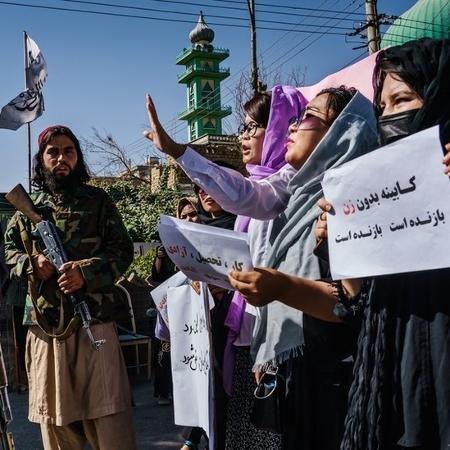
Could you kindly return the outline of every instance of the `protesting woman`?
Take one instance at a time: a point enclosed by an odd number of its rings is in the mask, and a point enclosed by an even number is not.
[[[312,100],[299,120],[291,128],[291,142],[286,157],[291,166],[289,170],[283,169],[260,183],[244,179],[228,171],[215,170],[208,187],[219,203],[227,202],[227,208],[257,218],[276,217],[270,236],[277,245],[270,251],[268,264],[275,264],[292,273],[318,279],[322,276],[318,263],[311,255],[313,238],[313,225],[319,213],[315,204],[321,194],[320,181],[323,170],[336,166],[373,148],[375,135],[372,110],[369,102],[358,94],[352,98],[353,93],[344,88],[324,90]],[[303,329],[303,315],[298,311],[278,303],[263,309],[256,336],[252,345],[257,368],[269,363],[290,362],[289,404],[287,409],[283,447],[297,449],[336,449],[339,443],[346,401],[346,383],[347,375],[339,363],[351,354],[353,335],[346,325],[336,324],[316,323],[309,329]],[[148,105],[154,131],[147,134],[167,152],[184,160],[185,147],[174,143],[161,128],[150,99]],[[316,354],[319,358],[306,360],[294,357],[308,349],[311,344],[311,354]],[[324,394],[318,403],[306,394],[313,389]],[[201,177],[200,173],[191,174],[198,166],[187,169],[183,164],[186,171],[197,182]],[[278,218],[278,213],[284,209],[289,200],[288,209]],[[332,408],[328,408],[331,403],[337,404]],[[311,371],[306,377],[306,368]],[[337,389],[332,388],[337,382]]]
[[[443,292],[450,275],[450,268],[419,272],[382,276],[363,281],[353,280],[343,281],[337,292],[327,294],[324,286],[273,271],[249,274],[239,287],[253,304],[262,305],[277,298],[320,319],[334,321],[340,320],[358,325],[362,318],[344,437],[341,450],[387,450],[413,448],[423,450],[447,450],[450,440],[450,305]],[[378,116],[380,143],[385,144],[437,124],[441,124],[441,139],[448,153],[450,149],[450,41],[422,39],[384,50],[378,56],[374,73],[375,105]],[[316,236],[321,239],[327,238],[326,216],[324,212],[317,225]],[[450,174],[450,153],[443,159],[446,174]],[[325,213],[333,207],[322,199],[319,204]],[[283,285],[282,292],[276,290]]]
[[[444,293],[450,276],[450,269],[434,270],[377,277],[364,283],[358,297],[365,301],[364,315],[355,366],[355,376],[351,390],[348,415],[342,450],[363,450],[406,448],[437,450],[449,449],[450,442],[450,304]],[[384,144],[437,124],[441,124],[441,139],[449,152],[450,145],[450,40],[421,39],[382,51],[378,57],[374,75],[376,109],[379,116],[380,143]],[[450,158],[447,152],[444,162],[449,174]]]
[[[206,159],[191,149],[187,149],[184,156],[193,161],[197,176],[187,173],[200,186],[203,192],[214,192],[214,198],[218,198],[221,205],[226,204],[233,208],[233,201],[223,201],[223,197],[228,195],[233,196],[232,190],[228,189],[229,183],[224,179],[224,194],[210,185],[223,178],[223,174],[238,177],[238,181],[257,183],[277,173],[285,164],[284,156],[286,151],[285,142],[289,119],[300,115],[306,103],[297,89],[287,86],[277,86],[270,92],[258,93],[243,106],[246,116],[239,132],[243,160],[250,175],[249,181],[236,171],[229,171]],[[233,298],[226,320],[228,328],[228,336],[224,360],[224,388],[231,397],[228,412],[226,448],[273,450],[281,448],[280,434],[256,429],[250,421],[254,398],[253,393],[256,386],[252,370],[252,361],[250,357],[250,346],[255,319],[253,311],[247,311],[246,304],[242,297],[236,293]],[[263,265],[267,242],[270,232],[271,221],[256,220],[246,216],[239,216],[235,229],[242,232],[247,231],[253,263],[257,265]],[[291,174],[296,172],[289,167],[286,173]],[[282,175],[282,183],[286,184]],[[280,171],[285,173],[285,168]]]
[[[170,333],[159,312],[156,318],[155,334],[156,340],[156,360],[154,383],[154,396],[158,398],[158,405],[168,405],[171,403],[172,387],[172,380],[170,356]],[[175,274],[176,269],[162,245],[157,250],[157,254],[152,266],[152,283],[156,285],[162,283]],[[178,201],[176,209],[176,217],[190,222],[199,223],[200,221],[196,207],[197,203],[197,199],[188,197],[183,197]]]
[[[230,396],[228,412],[226,449],[245,448],[252,448],[256,450],[276,450],[281,448],[281,437],[278,433],[257,429],[250,420],[252,410],[254,406],[254,392],[256,385],[252,370],[252,361],[250,355],[250,346],[255,320],[254,310],[247,310],[245,301],[239,293],[235,291],[225,323],[229,328],[224,361],[224,388]],[[272,143],[279,137],[275,132],[267,133],[272,102],[283,102],[282,96],[286,94],[280,86],[273,92],[263,92],[255,94],[243,107],[246,115],[239,132],[243,160],[251,178],[255,180],[262,179],[275,172],[284,165],[284,145],[272,145],[272,151],[268,151],[267,144]],[[244,216],[239,216],[235,229],[241,232],[247,232],[251,242],[251,251],[253,263],[262,262],[266,247],[262,239],[267,234],[269,221],[256,221]],[[279,122],[280,114],[272,114],[270,123]]]
[[[337,449],[341,440],[351,371],[351,356],[357,338],[352,328],[345,325],[321,321],[278,302],[273,302],[261,309],[261,319],[253,342],[257,366],[274,361],[278,363],[285,361],[287,365],[288,387],[285,420],[284,449]],[[315,244],[314,225],[320,211],[314,206],[321,195],[321,181],[324,170],[341,164],[372,149],[375,144],[376,132],[370,103],[357,93],[349,102],[342,92],[338,105],[342,105],[340,114],[336,116],[336,108],[330,108],[328,102],[331,94],[319,95],[309,103],[302,118],[291,125],[286,158],[298,171],[289,184],[291,195],[286,209],[274,222],[271,235],[272,243],[267,259],[267,265],[293,276],[306,278],[310,284],[321,286],[328,296],[333,289],[330,283],[315,281],[326,278],[328,274],[321,267],[319,261],[312,253]],[[248,298],[247,278],[257,274],[271,289],[270,269],[241,274],[232,274],[231,283]],[[275,290],[270,289],[275,299],[280,299]],[[312,295],[323,295],[320,290]],[[302,293],[298,292],[296,297],[301,297]]]

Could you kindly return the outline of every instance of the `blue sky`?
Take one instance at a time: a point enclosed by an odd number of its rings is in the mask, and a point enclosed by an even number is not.
[[[246,1],[242,0],[242,5],[233,2],[212,0],[181,0],[176,4],[169,1],[135,0],[127,1],[103,0],[104,3],[138,7],[162,9],[164,13],[108,8],[58,0],[16,0],[17,3],[142,15],[192,21],[188,23],[166,22],[39,9],[0,4],[0,57],[2,62],[0,74],[0,108],[16,96],[24,87],[23,52],[23,34],[24,29],[36,41],[47,60],[49,75],[44,91],[46,112],[32,124],[32,152],[36,152],[37,134],[44,128],[55,123],[69,125],[78,137],[90,138],[93,127],[111,133],[124,148],[134,162],[141,163],[152,151],[151,145],[141,138],[147,122],[144,100],[146,92],[152,93],[162,121],[173,128],[177,114],[185,109],[185,86],[177,84],[177,76],[183,68],[175,65],[175,57],[189,44],[188,33],[195,26],[197,13],[202,9],[208,22],[237,23],[245,25],[245,21],[211,18],[211,15],[246,17],[246,13],[232,8],[245,7]],[[258,48],[269,71],[280,71],[286,75],[294,67],[306,68],[306,84],[312,84],[358,57],[364,51],[351,49],[363,43],[343,36],[314,34],[267,30],[258,30]],[[257,13],[260,19],[317,25],[306,30],[326,31],[325,20],[309,17],[293,16],[306,11],[285,9],[281,5],[296,6],[362,13],[364,9],[363,0],[260,0],[256,4],[279,5],[277,9],[267,5],[258,7],[274,13]],[[223,103],[234,106],[233,92],[242,70],[249,70],[249,33],[247,29],[210,25],[215,31],[214,45],[230,49],[230,56],[222,65],[230,68],[232,76],[222,84]],[[0,129],[0,192],[5,192],[18,182],[27,183],[27,152],[26,125],[16,131]],[[416,0],[378,0],[378,11],[390,14],[400,14],[413,5]],[[328,15],[328,25],[352,27],[354,22],[337,20],[335,13],[309,12],[314,15]],[[187,139],[186,124],[178,121],[176,137],[181,141]],[[260,22],[261,26],[291,29],[293,26]],[[236,125],[232,118],[224,126],[226,131],[234,132]],[[93,164],[99,163],[98,158],[87,154],[88,161]],[[169,15],[168,10],[186,13],[185,15]],[[354,18],[356,24],[362,17],[350,14],[346,18]],[[292,15],[276,15],[280,12],[292,11]],[[184,1],[201,5],[183,5]],[[220,9],[213,6],[228,6]],[[297,29],[306,27],[298,24]]]

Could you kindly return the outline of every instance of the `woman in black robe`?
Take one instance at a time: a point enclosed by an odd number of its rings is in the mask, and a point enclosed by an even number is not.
[[[357,298],[363,310],[362,328],[359,339],[344,437],[341,450],[389,450],[410,448],[428,450],[448,450],[450,446],[450,297],[446,289],[450,276],[450,268],[376,277],[365,281]],[[375,104],[379,117],[380,144],[385,144],[437,124],[441,124],[441,139],[444,144],[450,143],[450,41],[422,39],[384,50],[379,54],[374,72]],[[337,309],[344,319],[355,315],[345,300]],[[450,158],[443,161],[449,166]]]
[[[306,279],[285,275],[271,269],[259,269],[259,274],[246,281],[244,294],[250,303],[261,306],[277,299],[315,318],[332,322],[341,320],[360,327],[347,415],[341,450],[392,450],[405,449],[428,450],[448,450],[450,446],[450,296],[445,289],[450,275],[449,268],[384,276],[363,280],[347,280],[332,285],[336,290]],[[380,51],[374,72],[375,104],[378,116],[380,144],[386,144],[437,124],[441,125],[441,141],[446,144],[443,149],[445,172],[450,175],[450,40],[422,39]],[[326,239],[326,214],[322,214],[316,228],[316,237]],[[333,207],[323,199],[318,205],[326,212]],[[323,435],[331,432],[329,423],[323,423]],[[305,417],[309,417],[312,411],[304,411]]]

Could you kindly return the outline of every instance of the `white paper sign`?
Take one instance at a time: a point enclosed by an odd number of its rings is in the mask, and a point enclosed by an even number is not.
[[[200,289],[198,293],[189,285],[168,289],[168,315],[171,326],[171,360],[173,384],[173,391],[175,424],[186,426],[198,426],[204,429],[208,436],[210,435],[210,413],[210,391],[212,366],[211,362],[209,313],[207,309],[208,302],[206,289]]]
[[[438,126],[415,134],[356,159],[338,168],[327,171],[322,182],[325,197],[334,206],[335,214],[328,214],[328,239],[332,277],[336,279],[352,278],[450,267],[450,179],[444,174],[443,153],[439,138]]]
[[[150,294],[156,307],[160,314],[168,329],[170,330],[167,309],[167,294],[168,288],[173,287],[178,287],[187,284],[189,281],[185,275],[181,272],[177,272],[176,274],[171,277],[154,289],[152,290]]]
[[[205,225],[191,223],[171,217],[162,215],[159,227],[160,238],[167,253],[176,266],[191,280],[202,281],[228,289],[233,289],[228,280],[227,274],[232,270],[247,271],[253,268],[246,234]]]

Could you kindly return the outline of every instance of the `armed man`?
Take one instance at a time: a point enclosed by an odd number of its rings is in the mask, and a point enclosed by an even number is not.
[[[6,259],[12,275],[27,278],[29,287],[25,311],[24,324],[29,326],[27,337],[26,362],[29,385],[29,420],[39,423],[45,450],[82,450],[88,442],[94,450],[132,450],[136,448],[131,408],[131,397],[127,375],[116,330],[115,321],[128,314],[128,307],[113,285],[131,263],[133,256],[133,246],[115,206],[103,190],[86,184],[90,178],[78,140],[68,127],[57,125],[45,129],[38,137],[39,150],[34,159],[33,186],[39,190],[34,195],[34,212],[28,213],[27,207],[16,213],[8,225],[5,236]]]

